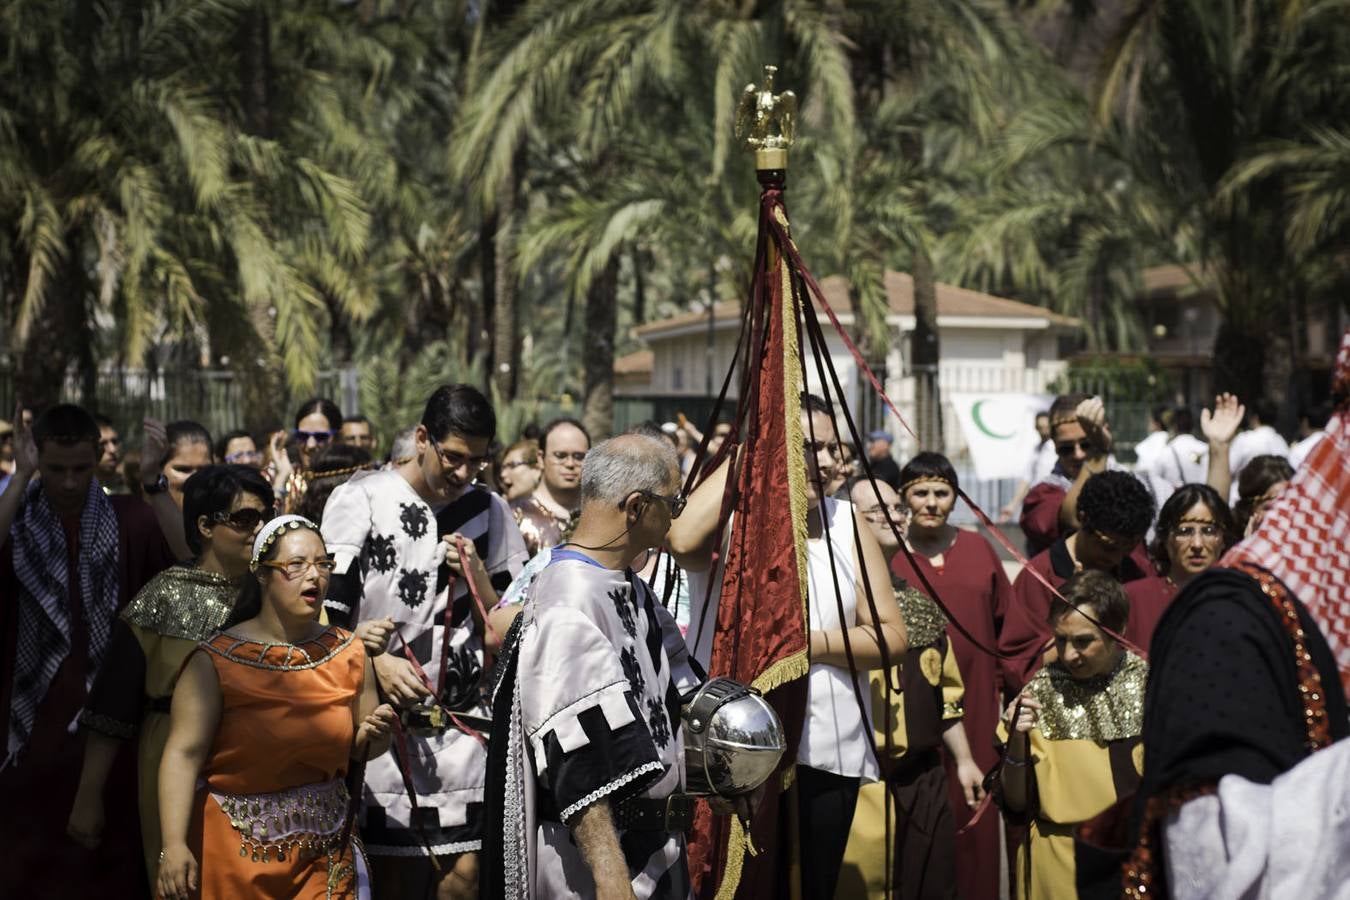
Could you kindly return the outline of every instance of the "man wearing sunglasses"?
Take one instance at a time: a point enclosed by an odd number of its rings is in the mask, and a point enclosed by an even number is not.
[[[0,769],[0,843],[0,882],[12,896],[142,896],[145,866],[139,848],[134,751],[120,754],[109,777],[104,841],[98,857],[74,856],[65,821],[79,781],[83,744],[67,732],[86,702],[88,686],[106,658],[118,613],[153,577],[174,562],[154,514],[146,504],[130,496],[107,496],[96,483],[101,429],[91,415],[80,407],[63,404],[44,411],[30,427],[16,414],[14,475],[0,498],[0,595],[7,609],[0,619],[0,645],[10,649],[0,656],[0,705],[6,737],[5,764]]]
[[[1050,408],[1051,439],[1056,459],[1052,472],[1032,486],[1025,496],[1019,522],[1025,536],[1028,555],[1034,556],[1077,527],[1075,510],[1079,493],[1087,477],[1110,467],[1112,438],[1104,406],[1099,399],[1080,394],[1058,396]]]
[[[457,384],[439,387],[428,400],[413,439],[412,455],[389,469],[359,474],[333,491],[324,509],[321,531],[337,563],[325,604],[330,621],[348,628],[369,620],[392,620],[397,626],[388,651],[371,660],[382,691],[400,711],[402,735],[391,751],[367,763],[360,830],[371,861],[375,898],[476,897],[486,752],[480,734],[486,712],[480,701],[486,658],[510,622],[482,617],[526,562],[525,546],[506,501],[473,482],[488,461],[497,418],[488,400],[474,387]]]
[[[540,436],[542,476],[536,489],[529,495],[518,499],[511,504],[531,555],[561,542],[570,529],[579,508],[583,462],[590,447],[590,436],[580,421],[569,418],[559,418],[546,425]]]

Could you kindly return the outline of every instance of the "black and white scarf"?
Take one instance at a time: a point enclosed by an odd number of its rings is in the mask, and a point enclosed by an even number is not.
[[[23,504],[11,528],[14,567],[20,587],[18,602],[18,635],[5,766],[16,760],[29,742],[39,706],[60,666],[71,651],[70,577],[65,532],[38,481],[29,485]],[[85,690],[89,690],[107,648],[119,598],[118,560],[119,528],[115,511],[96,480],[92,480],[81,516],[78,561],[79,590],[88,637],[88,671]]]

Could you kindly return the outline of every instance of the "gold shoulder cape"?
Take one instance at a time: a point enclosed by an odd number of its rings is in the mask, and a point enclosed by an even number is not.
[[[1062,664],[1056,662],[1043,667],[1027,685],[1027,691],[1042,704],[1037,726],[1048,740],[1081,740],[1108,741],[1139,736],[1142,732],[1143,707],[1148,665],[1143,659],[1126,651],[1113,671],[1105,675],[1083,680],[1075,679]]]
[[[202,642],[223,625],[231,612],[239,587],[222,575],[205,571],[192,565],[178,564],[153,577],[120,615],[127,624],[166,636]]]

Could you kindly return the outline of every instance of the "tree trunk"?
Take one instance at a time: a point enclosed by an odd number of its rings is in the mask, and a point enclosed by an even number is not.
[[[584,384],[583,421],[593,440],[598,441],[609,435],[613,426],[614,347],[617,327],[617,289],[619,261],[616,255],[611,257],[604,270],[591,285],[586,298],[584,340]]]
[[[514,250],[516,217],[516,201],[521,177],[522,153],[516,152],[509,174],[498,191],[497,202],[498,219],[495,237],[495,302],[493,318],[493,356],[495,367],[492,372],[492,380],[497,389],[497,398],[504,403],[515,399],[518,386],[518,374],[516,368],[516,349],[518,344],[517,291],[518,282],[514,269]]]
[[[932,261],[925,248],[920,247],[915,250],[912,267],[915,311],[915,328],[911,338],[911,366],[915,379],[917,429],[922,449],[943,452],[944,448],[939,372],[940,353],[937,320],[937,283]]]
[[[274,315],[268,302],[250,303],[247,315],[248,323],[253,334],[229,354],[235,362],[246,427],[257,434],[287,424],[283,408],[286,396],[281,373],[283,369],[276,342]],[[241,102],[246,127],[250,135],[272,137],[270,42],[270,24],[265,9],[259,5],[244,14],[238,35]]]
[[[642,257],[642,250],[634,243],[630,248],[630,255],[633,272],[634,286],[633,319],[634,325],[640,325],[645,322],[646,302],[646,289],[644,263]]]
[[[73,360],[81,362],[82,373],[87,379],[87,365],[92,356],[86,319],[82,280],[74,270],[71,259],[79,259],[74,235],[67,235],[69,255],[50,284],[41,312],[34,316],[26,340],[20,345],[11,347],[17,366],[15,377],[16,398],[27,408],[39,411],[61,402],[67,368]],[[0,417],[7,418],[13,410],[0,411]],[[82,402],[90,403],[94,397],[86,396]]]

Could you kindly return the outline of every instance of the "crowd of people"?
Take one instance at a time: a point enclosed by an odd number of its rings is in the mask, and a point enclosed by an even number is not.
[[[729,532],[723,496],[741,450],[726,422],[705,437],[689,422],[645,423],[595,445],[583,423],[567,417],[503,437],[492,405],[475,387],[451,383],[429,396],[421,420],[395,436],[319,397],[300,405],[290,430],[212,435],[200,423],[146,421],[140,453],[126,453],[112,421],[66,403],[0,423],[0,708],[8,737],[0,781],[0,884],[31,897],[689,897],[699,876],[689,865],[681,708],[706,679]],[[954,465],[934,451],[895,461],[889,434],[873,431],[855,454],[840,446],[830,405],[805,393],[807,701],[785,808],[790,874],[800,897],[998,898],[1003,880],[1017,898],[1120,896],[1183,896],[1239,896],[1205,891],[1240,851],[1216,823],[1243,810],[1225,774],[1273,791],[1346,732],[1344,635],[1327,618],[1345,598],[1346,426],[1330,407],[1308,411],[1292,448],[1270,425],[1273,411],[1223,394],[1194,422],[1189,409],[1159,410],[1132,467],[1117,462],[1108,411],[1099,399],[1066,394],[1050,405],[1017,507],[1028,558],[1013,576],[989,539],[950,523],[961,485]],[[1343,753],[1318,755],[1317,785],[1345,775]],[[758,797],[713,800],[716,813],[750,815]],[[1242,707],[1266,718],[1238,724]]]

